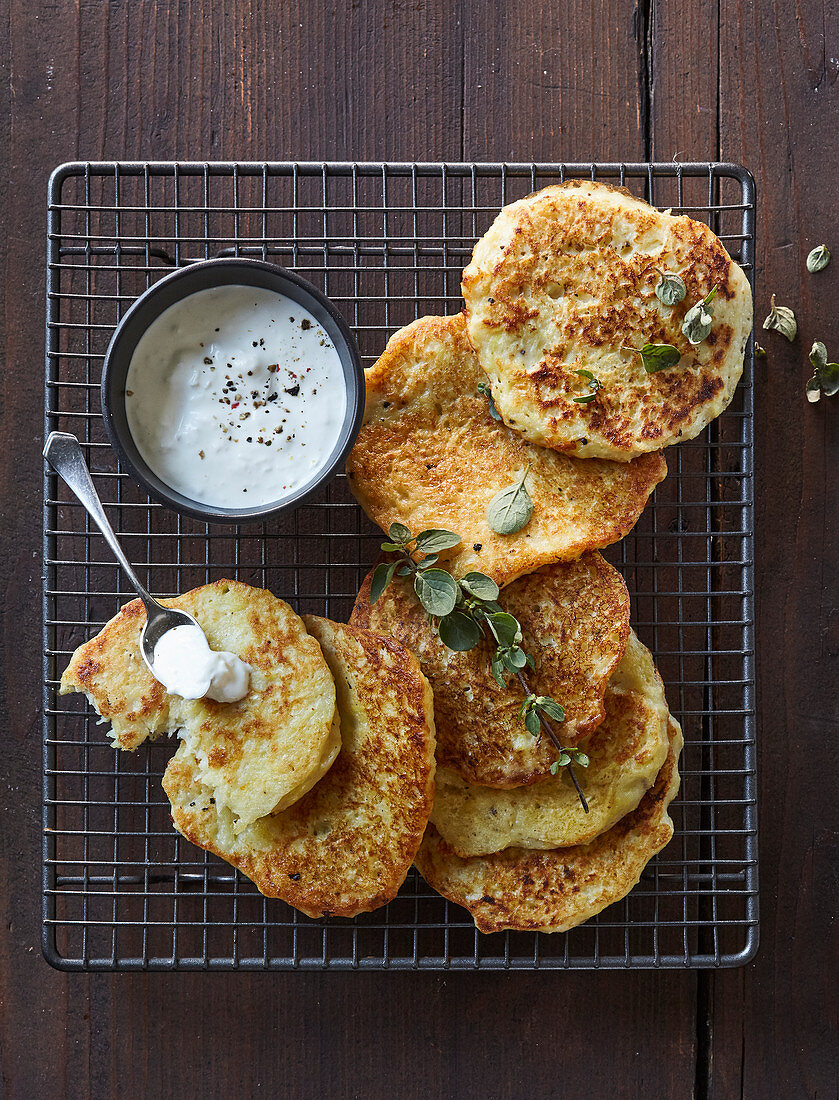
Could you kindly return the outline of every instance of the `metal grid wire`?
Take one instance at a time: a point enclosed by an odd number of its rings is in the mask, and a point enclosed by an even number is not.
[[[310,920],[277,900],[268,900],[226,864],[194,847],[174,833],[159,780],[174,745],[169,738],[130,754],[115,752],[82,696],[58,697],[57,681],[73,649],[102,626],[133,593],[84,511],[50,471],[45,480],[44,949],[51,964],[70,969],[427,969],[699,967],[738,964],[751,957],[758,941],[754,756],[752,348],[732,407],[699,438],[668,450],[669,473],[631,535],[607,552],[631,588],[633,626],[657,658],[672,708],[685,729],[681,793],[671,809],[676,835],[628,897],[568,934],[477,933],[467,912],[436,895],[413,870],[397,898],[382,910],[351,920]],[[475,242],[504,204],[550,183],[578,175],[621,184],[653,203],[707,221],[752,278],[754,238],[754,184],[746,170],[733,165],[339,164],[202,164],[84,163],[58,168],[49,189],[45,430],[69,430],[79,436],[110,518],[149,590],[165,596],[229,575],[270,589],[299,610],[345,620],[380,537],[354,502],[342,476],[288,519],[235,529],[182,518],[150,501],[118,466],[101,423],[98,391],[103,354],[116,322],[137,295],[174,266],[218,255],[256,256],[294,268],[329,295],[355,329],[366,365],[375,360],[393,331],[418,316],[460,311],[460,275]]]

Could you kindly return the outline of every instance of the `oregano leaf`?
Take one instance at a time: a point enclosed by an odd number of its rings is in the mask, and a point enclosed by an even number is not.
[[[490,666],[493,677],[501,688],[506,688],[506,681],[504,677],[504,667],[501,658],[496,654],[491,661],[491,665]]]
[[[507,651],[507,655],[514,670],[519,670],[525,667],[527,662],[526,656],[523,650],[517,646],[513,646]]]
[[[371,605],[376,603],[392,580],[397,566],[399,562],[381,562],[375,567],[371,581],[370,600]]]
[[[492,418],[497,421],[501,421],[502,417],[499,413],[495,404],[490,385],[486,382],[482,381],[477,385],[477,392],[481,395],[487,397],[488,406],[488,410]]]
[[[827,363],[819,372],[819,378],[822,391],[825,395],[831,397],[835,395],[839,392],[839,364],[835,363]]]
[[[503,647],[507,647],[517,644],[521,639],[520,626],[517,620],[510,614],[502,611],[488,615],[487,620],[498,644]]]
[[[486,519],[491,529],[496,533],[502,535],[512,534],[522,529],[530,521],[533,511],[533,504],[525,486],[525,481],[529,468],[528,466],[519,482],[509,485],[494,496],[486,509]]]
[[[788,307],[776,305],[776,298],[773,293],[770,301],[771,309],[763,324],[763,329],[777,331],[792,343],[797,333],[797,322],[793,310]]]
[[[388,529],[388,536],[393,542],[403,546],[411,541],[411,532],[406,526],[397,522],[393,522]]]
[[[693,345],[697,345],[707,338],[710,333],[713,322],[713,312],[706,307],[705,299],[692,307],[686,312],[681,330],[686,339]]]
[[[541,723],[538,715],[535,710],[529,709],[525,715],[525,728],[534,736],[538,736],[541,731]]]
[[[432,529],[421,532],[416,539],[416,548],[419,552],[426,553],[440,552],[458,545],[462,540],[458,534],[444,529]]]
[[[565,719],[565,712],[563,707],[550,697],[540,696],[536,698],[536,705],[547,715],[558,722],[563,722]]]
[[[461,579],[460,584],[469,594],[481,600],[495,601],[499,594],[499,587],[491,578],[480,572],[469,572]]]
[[[675,346],[668,344],[645,343],[640,350],[629,346],[623,346],[623,350],[629,351],[641,357],[643,367],[647,374],[651,374],[677,365],[681,357],[680,353]]]
[[[815,341],[812,346],[809,356],[810,363],[818,370],[826,366],[827,362],[827,352],[826,345],[820,341]]]
[[[456,652],[462,652],[470,650],[479,644],[483,635],[480,628],[469,615],[459,610],[455,610],[440,619],[438,630],[440,639],[446,647]]]
[[[826,245],[822,244],[812,249],[808,255],[806,262],[807,270],[811,273],[815,273],[824,269],[830,263],[831,255]]]
[[[663,304],[669,306],[675,305],[686,296],[687,290],[685,283],[677,273],[660,272],[661,280],[655,289],[656,295]]]
[[[415,577],[414,584],[415,591],[422,605],[429,614],[441,618],[451,613],[455,608],[458,589],[456,583],[449,573],[439,569],[431,569],[424,572],[418,572]]]
[[[584,369],[579,369],[572,372],[588,381],[589,389],[587,393],[573,397],[572,401],[576,403],[588,403],[594,400],[597,392],[601,387],[601,383],[591,371]]]

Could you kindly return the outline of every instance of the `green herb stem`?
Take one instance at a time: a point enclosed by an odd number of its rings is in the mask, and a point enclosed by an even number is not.
[[[555,746],[559,753],[568,753],[567,749],[563,747],[557,734],[550,722],[540,709],[537,713],[541,724]],[[585,813],[589,814],[589,807],[574,770],[573,763],[569,762],[565,767],[571,777],[574,786]],[[516,677],[524,692],[526,697],[532,695],[530,687],[525,676],[521,671],[516,671]]]

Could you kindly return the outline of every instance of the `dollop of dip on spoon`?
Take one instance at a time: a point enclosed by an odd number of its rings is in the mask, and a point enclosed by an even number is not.
[[[167,630],[155,644],[152,666],[153,674],[169,693],[187,699],[209,698],[217,702],[226,703],[238,701],[249,692],[251,667],[232,652],[212,650],[203,631],[197,626],[186,624]]]

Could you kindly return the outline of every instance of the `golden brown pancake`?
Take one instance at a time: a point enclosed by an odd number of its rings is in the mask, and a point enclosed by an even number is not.
[[[444,556],[456,576],[478,569],[503,585],[548,563],[575,559],[588,550],[604,547],[622,538],[633,527],[654,488],[666,475],[666,464],[660,455],[646,455],[628,464],[596,460],[584,462],[532,444],[490,415],[488,400],[477,391],[486,378],[467,339],[463,317],[423,318],[394,334],[378,362],[366,371],[367,397],[364,424],[346,465],[353,492],[371,519],[385,530],[394,522],[406,524],[414,534],[424,529],[445,528],[461,534],[462,544]],[[499,491],[521,478],[527,469],[526,487],[535,507],[529,523],[515,534],[499,535],[487,524],[486,507]]]
[[[574,769],[589,806],[586,814],[571,781],[564,770],[531,786],[502,790],[467,784],[449,768],[437,769],[437,787],[431,821],[445,842],[461,857],[487,854],[511,847],[547,849],[588,843],[636,808],[657,777],[667,755],[669,714],[662,684],[648,651],[631,632],[626,651],[604,695],[606,716],[587,743],[588,766]]]
[[[588,181],[572,181],[543,190],[505,207],[477,246],[463,277],[469,337],[490,380],[495,403],[505,422],[531,441],[573,455],[624,461],[695,436],[729,404],[742,371],[745,346],[752,324],[752,297],[747,278],[706,224],[660,212],[622,189]],[[712,333],[696,347],[680,331],[687,311],[717,286]],[[682,354],[678,365],[647,375],[640,358],[624,347],[640,349],[646,343],[671,344]],[[678,305],[663,305],[655,294],[661,271],[678,273],[688,292]],[[575,400],[590,394],[589,381],[576,373],[590,371],[601,385],[591,402]]]
[[[670,841],[674,826],[666,810],[679,789],[678,759],[682,745],[681,731],[674,719],[670,719],[670,749],[658,778],[635,810],[589,844],[542,851],[512,847],[494,854],[461,859],[442,839],[434,826],[430,824],[415,861],[427,883],[449,900],[469,909],[480,932],[488,933],[507,929],[527,931],[562,932],[578,925],[625,896],[636,885],[647,862]]]
[[[432,692],[414,657],[398,643],[355,628],[308,615],[305,624],[320,644],[336,683],[343,746],[332,768],[312,790],[286,811],[256,821],[238,834],[233,829],[230,813],[212,802],[211,792],[201,785],[193,758],[183,744],[169,765],[162,782],[171,803],[174,826],[190,841],[222,857],[252,879],[265,896],[281,898],[311,917],[336,915],[347,917],[382,906],[397,894],[420,843],[433,801],[435,764]]]
[[[512,787],[535,782],[547,775],[558,752],[546,734],[536,739],[527,731],[519,712],[524,694],[515,678],[502,690],[490,673],[490,648],[486,644],[458,654],[443,645],[407,581],[397,576],[374,605],[369,606],[371,575],[365,579],[349,621],[395,638],[417,655],[434,691],[438,764],[454,770],[467,782],[492,787]],[[566,709],[566,721],[555,726],[564,745],[574,746],[590,735],[603,719],[606,686],[623,655],[629,633],[629,597],[621,575],[595,551],[574,562],[547,566],[510,584],[500,595],[501,606],[520,620],[524,648],[536,665],[527,675],[533,694],[550,696]]]
[[[170,694],[153,678],[140,653],[140,635],[147,617],[139,599],[124,606],[98,635],[77,649],[62,677],[60,693],[84,692],[99,715],[111,722],[114,745],[133,750],[145,740],[176,731],[196,758],[199,774],[219,805],[229,806],[237,829],[298,799],[328,770],[340,747],[334,683],[319,646],[290,606],[267,591],[224,579],[161,602],[191,613],[205,632],[212,649],[232,651],[251,666],[250,691],[241,701],[221,704],[210,699],[188,700]]]

